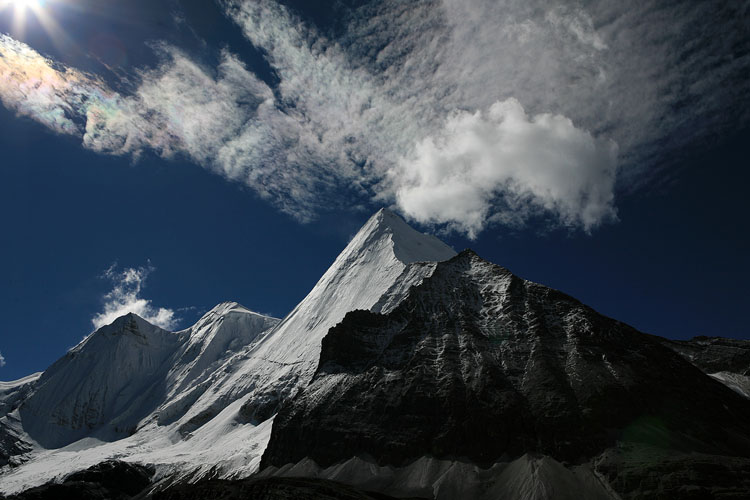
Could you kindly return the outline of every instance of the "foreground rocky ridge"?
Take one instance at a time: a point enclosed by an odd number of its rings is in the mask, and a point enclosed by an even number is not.
[[[383,494],[362,491],[335,481],[310,478],[253,478],[238,480],[205,479],[194,483],[178,483],[163,489],[153,489],[151,482],[154,471],[150,468],[118,461],[107,461],[85,470],[70,475],[59,483],[49,483],[9,497],[0,496],[0,500],[183,500],[204,500],[208,499],[243,500],[249,499],[262,500],[304,499],[313,500],[390,500],[394,498]]]

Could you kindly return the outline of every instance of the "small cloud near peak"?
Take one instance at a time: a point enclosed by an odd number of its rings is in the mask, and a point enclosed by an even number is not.
[[[141,292],[147,278],[155,269],[150,263],[146,267],[118,269],[115,262],[103,273],[102,278],[112,281],[113,287],[103,298],[103,311],[95,315],[91,320],[95,329],[111,323],[117,318],[129,313],[134,313],[151,323],[165,329],[170,330],[176,327],[178,319],[172,309],[157,307],[153,305],[151,300],[141,297]]]

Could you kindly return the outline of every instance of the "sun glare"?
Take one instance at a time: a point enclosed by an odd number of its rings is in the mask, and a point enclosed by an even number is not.
[[[41,3],[37,0],[13,0],[13,4],[18,8],[30,8],[39,7]]]
[[[51,15],[50,10],[46,8],[52,0],[0,0],[0,17],[9,13],[12,17],[12,33],[15,36],[23,36],[25,32],[30,20],[36,20],[41,27],[48,33],[53,40],[53,42],[65,36]]]
[[[20,14],[27,10],[37,10],[42,7],[42,0],[8,0],[4,1],[0,1],[0,6],[9,6],[13,8],[16,12],[16,14]]]

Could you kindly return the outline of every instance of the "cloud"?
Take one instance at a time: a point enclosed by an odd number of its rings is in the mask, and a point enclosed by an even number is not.
[[[517,100],[512,99],[492,104],[487,113],[458,112],[448,118],[442,130],[418,143],[412,156],[402,159],[390,173],[397,202],[407,215],[423,223],[449,223],[473,238],[481,231],[489,218],[500,218],[506,222],[522,223],[536,212],[555,213],[563,224],[581,227],[589,231],[604,221],[615,218],[613,187],[615,182],[617,147],[612,141],[597,140],[587,132],[576,128],[570,120],[560,115],[545,114],[529,117]]]
[[[230,180],[243,183],[284,211],[304,220],[312,218],[319,205],[318,198],[338,191],[348,183],[341,180],[346,174],[348,160],[340,153],[321,147],[322,139],[305,117],[295,110],[281,110],[270,88],[245,67],[236,55],[223,51],[218,68],[207,68],[193,61],[177,48],[162,44],[156,48],[162,62],[155,69],[138,71],[136,88],[131,95],[122,95],[112,90],[98,77],[62,66],[36,52],[28,46],[5,35],[0,35],[0,99],[7,108],[40,122],[56,132],[80,137],[84,146],[100,153],[139,157],[146,149],[166,158],[182,155]]]
[[[526,0],[369,1],[337,12],[344,21],[338,32],[329,29],[324,36],[313,25],[272,1],[224,1],[228,12],[255,46],[262,48],[280,80],[278,94],[299,110],[324,140],[322,145],[332,157],[335,151],[345,151],[347,157],[364,158],[354,176],[374,190],[373,198],[397,203],[401,210],[420,221],[448,222],[451,227],[474,234],[489,223],[523,223],[531,212],[545,211],[557,224],[589,230],[615,217],[613,207],[616,192],[642,187],[655,173],[677,160],[686,148],[699,139],[728,132],[746,121],[750,91],[745,75],[750,70],[750,43],[739,20],[742,13],[729,2],[657,2],[657,4],[624,5],[620,1],[584,5],[570,2],[530,2]],[[550,152],[560,146],[565,168],[532,168],[537,163],[519,158],[515,171],[504,161],[489,161],[488,154],[500,153],[484,141],[475,153],[463,155],[459,165],[431,164],[423,154],[440,141],[438,160],[449,153],[446,145],[459,146],[460,139],[447,137],[452,131],[465,138],[460,118],[478,114],[487,120],[494,105],[513,99],[521,104],[539,134],[502,134],[503,144],[533,137],[535,150]],[[416,202],[421,188],[429,187],[427,180],[464,178],[467,182],[452,187],[436,182],[437,189],[421,189],[423,196],[439,196],[441,209],[436,200]],[[567,135],[541,133],[545,121],[570,124]],[[477,189],[469,174],[487,171],[490,186]],[[486,164],[465,165],[474,156]],[[561,179],[552,172],[574,174]],[[595,149],[579,148],[585,142]],[[475,202],[466,201],[481,192]]]
[[[103,311],[92,318],[92,323],[95,329],[110,324],[117,318],[129,313],[134,313],[153,324],[168,330],[173,329],[178,321],[173,310],[166,308],[158,308],[152,305],[152,301],[141,297],[141,290],[149,274],[154,271],[154,267],[128,268],[118,271],[114,263],[110,268],[105,271],[103,277],[111,281],[113,285],[112,290],[103,296]]]
[[[0,353],[0,367],[4,367],[6,363],[5,359],[1,352]]]
[[[393,203],[414,220],[439,224],[475,236],[490,224],[520,225],[539,214],[557,225],[589,231],[615,218],[616,193],[639,188],[696,142],[723,134],[748,121],[750,42],[741,21],[743,14],[730,2],[660,2],[634,5],[617,2],[580,3],[518,0],[388,0],[333,7],[341,26],[323,31],[291,10],[271,0],[223,0],[224,10],[265,58],[279,82],[272,87],[253,74],[238,55],[224,48],[216,68],[203,65],[177,47],[155,44],[161,62],[151,69],[134,70],[128,96],[114,91],[99,78],[49,60],[22,43],[0,34],[0,98],[6,107],[62,133],[80,137],[84,147],[106,154],[138,156],[148,150],[168,159],[179,154],[224,177],[248,186],[282,211],[307,221],[320,210],[360,205],[364,202]]]

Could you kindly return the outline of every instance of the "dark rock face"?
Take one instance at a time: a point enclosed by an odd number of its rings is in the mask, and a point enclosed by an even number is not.
[[[149,486],[154,471],[145,466],[118,461],[106,461],[90,468],[70,475],[61,484],[49,483],[39,487],[29,489],[20,494],[7,497],[7,500],[127,500],[139,494]]]
[[[177,485],[153,495],[153,500],[204,500],[209,499],[240,500],[248,499],[259,500],[295,500],[299,499],[314,500],[396,500],[392,497],[375,493],[366,493],[337,482],[317,479],[301,478],[266,478],[268,479],[224,480],[213,480],[203,481],[193,484]]]
[[[32,450],[32,446],[24,440],[24,438],[17,430],[10,426],[4,421],[0,420],[0,467],[7,465],[17,465],[25,461],[25,454]]]
[[[671,340],[664,340],[664,344],[679,353],[706,373],[729,372],[750,376],[750,341],[744,340],[699,336],[687,341]]]
[[[66,482],[83,482],[98,483],[105,488],[116,491],[120,491],[131,496],[136,495],[149,486],[150,480],[154,473],[153,469],[141,465],[118,461],[106,461],[82,471],[72,474],[66,478]]]
[[[593,458],[621,441],[687,453],[698,452],[708,455],[750,457],[750,401],[710,378],[654,336],[645,335],[622,323],[603,316],[565,294],[518,278],[503,268],[484,261],[469,250],[439,265],[432,276],[410,291],[408,298],[387,315],[361,311],[350,312],[324,339],[319,367],[310,385],[279,411],[261,467],[294,463],[307,456],[324,466],[366,453],[382,464],[400,465],[425,455],[441,458],[462,458],[481,465],[531,452],[545,454],[566,462],[581,462]]]
[[[607,479],[610,485],[625,498],[643,500],[737,500],[750,498],[750,458],[698,454],[689,454],[671,453],[659,448],[629,445],[605,452],[602,456],[597,458],[595,467],[597,472]]]
[[[20,430],[21,426],[17,416],[12,414],[34,390],[38,379],[32,378],[27,382],[4,390],[0,389],[0,467],[7,465],[18,465],[26,460],[25,454],[31,450],[32,446],[28,443]]]

